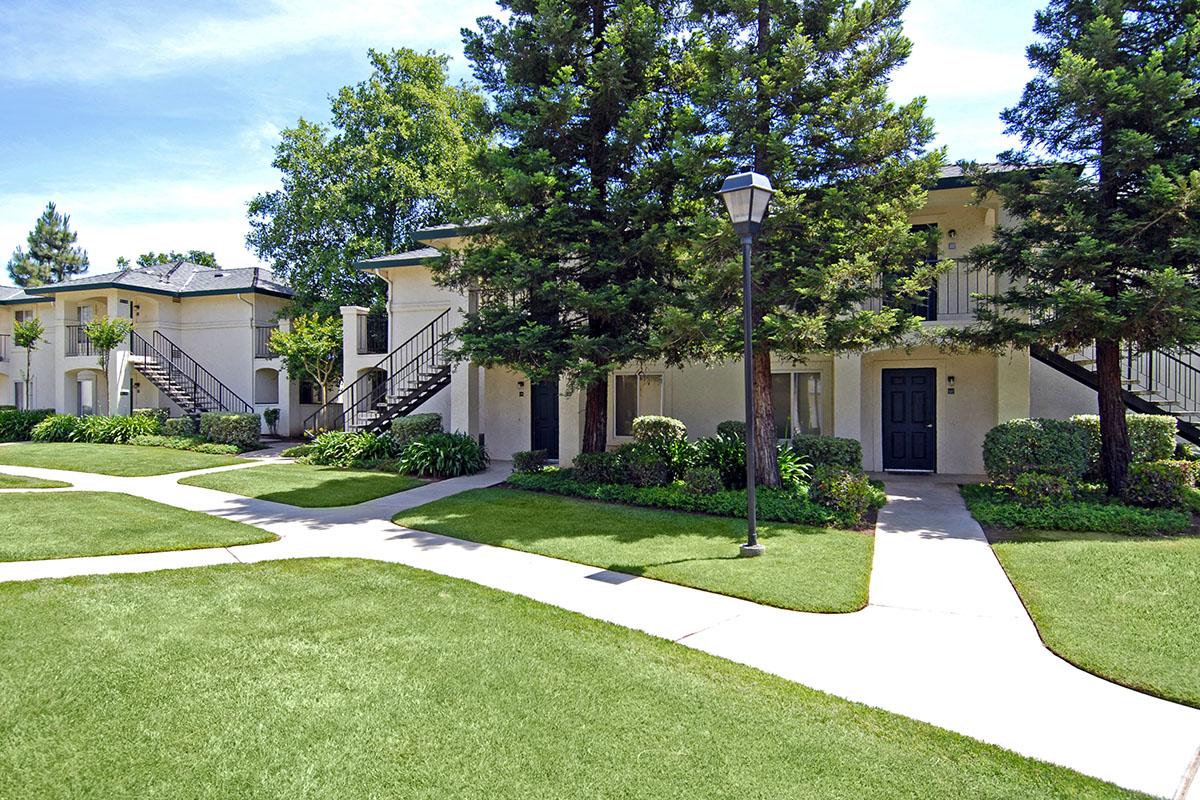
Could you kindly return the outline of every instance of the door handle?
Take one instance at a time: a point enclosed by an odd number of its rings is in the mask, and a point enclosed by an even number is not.
[[[933,428],[934,426],[933,422],[925,425],[926,428]]]

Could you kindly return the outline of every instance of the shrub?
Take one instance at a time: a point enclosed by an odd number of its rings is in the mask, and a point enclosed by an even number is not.
[[[365,465],[396,457],[400,452],[393,437],[389,434],[378,434],[370,432],[327,431],[318,435],[312,442],[305,446],[304,457],[313,464],[346,468]]]
[[[132,412],[132,416],[137,416],[146,417],[154,420],[160,430],[169,416],[169,412],[167,409],[155,408],[144,408],[140,409],[136,409]]]
[[[575,479],[582,483],[597,484],[622,484],[628,482],[629,476],[621,453],[609,452],[580,453],[573,461]]]
[[[545,468],[548,460],[548,454],[546,450],[542,449],[536,450],[520,451],[513,454],[514,468],[515,472],[536,472]]]
[[[780,475],[783,486],[796,489],[807,483],[810,475],[810,462],[785,442],[778,444],[777,459]]]
[[[822,436],[801,434],[794,436],[791,442],[792,449],[805,460],[815,467],[828,466],[861,471],[863,461],[862,446],[860,442],[853,439],[830,436]]]
[[[692,494],[703,495],[711,495],[723,491],[724,487],[719,470],[709,466],[697,466],[689,469],[683,473],[682,480],[685,490]]]
[[[731,434],[726,431],[712,437],[703,438],[696,442],[697,462],[700,466],[712,467],[718,470],[723,484],[727,489],[742,489],[746,486],[745,439]]]
[[[263,419],[271,434],[275,436],[277,427],[281,414],[280,408],[268,408],[263,411]]]
[[[420,476],[445,478],[477,473],[485,469],[490,461],[485,447],[468,434],[456,432],[428,434],[408,444],[398,460],[401,471]]]
[[[130,440],[129,444],[140,446],[162,447],[171,449],[191,451],[216,455],[236,455],[240,451],[236,445],[208,443],[198,436],[141,435]]]
[[[157,419],[149,416],[96,416],[79,417],[69,440],[76,442],[112,444],[128,444],[133,438],[144,435],[153,435],[159,433],[159,423]]]
[[[746,426],[744,421],[738,420],[728,420],[718,423],[716,429],[717,436],[724,437],[745,439]]]
[[[198,429],[195,420],[191,417],[178,417],[165,420],[162,427],[163,434],[170,436],[192,436],[198,434]]]
[[[962,494],[970,511],[980,524],[996,526],[1000,528],[1081,531],[1121,534],[1145,534],[1176,533],[1187,530],[1191,518],[1185,513],[1172,509],[1142,508],[1117,502],[1078,500],[1041,506],[1030,506],[1016,502],[1008,493],[997,487],[986,485],[971,485],[962,487]]]
[[[33,427],[30,438],[34,441],[41,442],[66,442],[71,440],[79,421],[79,417],[65,414],[55,414],[47,417]]]
[[[674,476],[671,466],[656,452],[651,449],[647,448],[630,453],[626,458],[626,467],[628,472],[629,482],[638,487],[664,486],[672,481]]]
[[[808,497],[814,502],[830,510],[841,524],[852,525],[860,521],[869,510],[878,509],[886,502],[886,495],[871,482],[865,473],[834,466],[823,466],[815,469]]]
[[[401,450],[411,442],[428,435],[443,432],[442,419],[441,415],[436,413],[423,413],[404,416],[393,420],[391,428],[392,434]]]
[[[207,412],[202,414],[200,420],[200,435],[207,441],[219,444],[233,444],[244,450],[254,449],[258,447],[262,424],[260,415],[252,413]]]
[[[635,442],[643,444],[660,451],[666,444],[687,439],[687,432],[686,425],[680,420],[664,416],[647,415],[634,418],[632,422],[632,431]]]
[[[1144,462],[1170,459],[1174,453],[1177,425],[1175,418],[1165,415],[1154,415],[1126,413],[1126,420],[1133,462]],[[1100,461],[1101,441],[1099,417],[1095,415],[1077,415],[1070,418],[1070,422],[1080,429],[1085,439],[1087,465],[1086,472],[1092,476],[1100,476]]]
[[[1130,466],[1128,478],[1122,493],[1123,499],[1130,504],[1154,508],[1183,507],[1187,505],[1187,490],[1196,485],[1197,462],[1180,460],[1158,460],[1158,461],[1135,463]]]
[[[1018,419],[1003,423],[989,430],[984,439],[983,456],[985,470],[994,483],[1011,483],[1023,472],[1036,472],[1080,478],[1086,470],[1088,463],[1085,436],[1080,427],[1068,421],[1047,419]]]
[[[309,443],[294,446],[283,450],[280,455],[289,458],[307,458],[312,453],[312,445]]]
[[[32,429],[39,423],[56,412],[52,409],[30,410],[24,411],[13,408],[0,410],[0,442],[17,441],[27,441],[31,438]]]
[[[1039,506],[1071,500],[1074,495],[1075,488],[1071,479],[1065,476],[1034,472],[1018,475],[1013,484],[1013,494],[1016,500],[1024,505]]]

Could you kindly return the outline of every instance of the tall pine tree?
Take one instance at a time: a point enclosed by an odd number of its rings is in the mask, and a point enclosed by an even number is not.
[[[908,57],[911,43],[900,32],[904,0],[694,0],[694,18],[705,34],[694,58],[704,67],[704,90],[695,96],[720,144],[710,160],[714,191],[721,175],[747,168],[769,176],[777,191],[755,249],[752,269],[754,332],[754,410],[760,482],[779,485],[771,388],[772,355],[796,360],[815,353],[835,354],[897,344],[920,323],[903,302],[885,303],[930,287],[937,267],[923,263],[929,247],[928,236],[911,231],[909,216],[922,205],[943,158],[940,151],[928,152],[933,123],[925,116],[923,97],[898,106],[886,97],[889,77]],[[712,228],[692,254],[698,267],[692,303],[664,316],[664,335],[674,361],[738,357],[742,346],[740,247],[720,208],[711,207]]]
[[[1028,48],[1028,59],[1035,72],[1018,105],[1002,113],[1009,132],[1021,136],[1024,148],[1000,156],[1005,163],[1023,170],[979,175],[982,191],[998,191],[1019,222],[998,231],[994,243],[971,252],[976,264],[1012,278],[1012,287],[993,298],[964,338],[977,346],[1095,345],[1101,436],[1101,468],[1110,493],[1121,491],[1131,458],[1121,384],[1121,350],[1127,345],[1143,352],[1200,342],[1200,1],[1184,0],[1053,0],[1034,21],[1040,40]],[[1046,159],[1057,163],[1052,168],[1038,167]]]
[[[696,166],[680,142],[701,129],[681,94],[689,79],[687,64],[681,62],[677,7],[661,0],[502,0],[506,19],[480,18],[477,31],[464,31],[465,46],[477,78],[495,101],[494,117],[502,147],[488,154],[483,163],[485,198],[481,205],[494,208],[486,234],[472,242],[461,259],[447,259],[438,268],[439,281],[457,287],[485,286],[479,306],[458,330],[460,355],[485,366],[504,365],[525,373],[532,380],[565,379],[585,392],[584,452],[599,451],[606,447],[609,374],[624,364],[657,357],[650,326],[657,311],[670,297],[682,220],[694,215]]]
[[[17,286],[30,287],[59,282],[86,271],[89,265],[86,251],[76,246],[77,234],[70,230],[70,217],[59,213],[54,203],[50,201],[27,238],[28,250],[18,247],[8,262],[9,275]]]

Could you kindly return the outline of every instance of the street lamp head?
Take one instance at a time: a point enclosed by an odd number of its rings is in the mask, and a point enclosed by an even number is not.
[[[756,236],[759,231],[773,193],[770,181],[766,176],[750,171],[729,176],[725,179],[719,193],[724,200],[735,231],[743,238]]]

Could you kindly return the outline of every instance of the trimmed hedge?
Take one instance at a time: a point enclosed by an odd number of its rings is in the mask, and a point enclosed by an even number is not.
[[[1084,431],[1077,425],[1067,420],[1041,419],[1012,419],[993,428],[984,436],[983,459],[986,472],[993,482],[1010,483],[1023,473],[1032,472],[1059,475],[1074,479],[1082,478],[1088,467],[1087,445]]]
[[[792,450],[815,467],[838,467],[850,470],[861,470],[863,461],[862,445],[858,440],[831,436],[804,435],[795,435],[791,441]]]
[[[1171,459],[1175,453],[1177,424],[1174,417],[1163,415],[1136,414],[1126,412],[1126,420],[1133,462],[1147,462]],[[1091,476],[1100,476],[1101,435],[1099,417],[1095,415],[1075,415],[1068,420],[1084,433],[1087,464],[1086,473]]]
[[[872,484],[864,472],[837,466],[824,466],[816,468],[809,491],[809,498],[815,503],[831,510],[841,520],[861,520],[869,511],[881,509],[886,503],[886,493]]]
[[[709,494],[694,493],[682,484],[652,487],[636,487],[624,484],[599,484],[583,483],[572,478],[571,471],[551,468],[537,473],[519,473],[508,476],[507,483],[515,488],[625,504],[730,517],[745,517],[748,512],[745,490],[727,490]],[[833,525],[854,526],[860,521],[840,518],[838,514],[811,501],[807,496],[783,490],[760,487],[757,492],[757,515],[760,520],[827,526]]]
[[[391,425],[391,432],[398,446],[402,449],[412,442],[424,436],[443,432],[442,416],[437,413],[421,413],[400,417],[394,420]]]
[[[163,423],[163,434],[169,436],[193,436],[198,434],[198,428],[194,419],[190,417],[176,417],[166,419]]]
[[[36,409],[25,411],[12,408],[0,409],[0,442],[23,441],[29,441],[33,429],[36,425],[55,413],[53,409]]]
[[[536,472],[541,470],[546,467],[548,460],[548,452],[544,449],[520,451],[513,454],[514,471],[519,472]]]
[[[219,444],[232,444],[238,446],[243,451],[259,448],[262,424],[260,414],[251,413],[205,412],[200,416],[200,435],[207,441]]]
[[[1197,462],[1182,460],[1159,460],[1131,464],[1127,481],[1121,494],[1125,501],[1138,506],[1183,508],[1187,506],[1187,489],[1195,487],[1197,475]]]
[[[237,455],[240,451],[236,445],[206,442],[198,436],[142,435],[135,437],[128,442],[132,445],[151,447],[161,447],[170,449],[190,451],[214,455]]]
[[[1165,509],[1149,509],[1112,502],[1077,500],[1041,506],[1023,505],[1002,488],[986,485],[962,486],[961,492],[969,510],[980,524],[1008,528],[1097,532],[1119,534],[1145,534],[1180,533],[1190,526],[1190,516],[1180,511]]]

